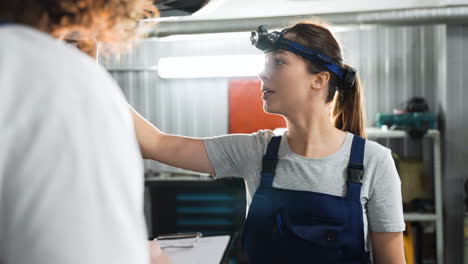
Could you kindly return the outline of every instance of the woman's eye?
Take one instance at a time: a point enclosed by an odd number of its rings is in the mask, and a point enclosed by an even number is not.
[[[285,63],[280,59],[275,59],[274,61],[275,65],[280,65]]]

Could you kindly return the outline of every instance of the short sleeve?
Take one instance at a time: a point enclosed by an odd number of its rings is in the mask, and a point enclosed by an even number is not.
[[[403,212],[401,190],[401,182],[392,157],[390,149],[385,149],[385,153],[376,170],[370,195],[367,205],[367,211],[370,231],[377,232],[400,232],[405,230],[404,216]]]
[[[236,177],[245,177],[249,171],[256,169],[261,160],[266,147],[266,143],[271,137],[272,132],[267,130],[262,130],[251,134],[236,134],[207,138],[203,139],[210,162],[215,171],[216,177],[225,177],[229,176]]]

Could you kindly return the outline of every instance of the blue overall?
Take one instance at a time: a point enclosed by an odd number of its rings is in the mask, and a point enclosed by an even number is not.
[[[261,182],[253,198],[245,224],[242,239],[243,245],[246,251],[249,263],[256,264],[288,263],[297,264],[303,263],[326,264],[361,264],[368,263],[368,255],[365,250],[364,239],[363,214],[360,196],[364,168],[363,163],[365,139],[354,135],[348,167],[347,193],[345,197],[306,191],[299,191],[276,188],[272,187],[278,156],[278,151],[282,136],[272,138],[263,159]]]

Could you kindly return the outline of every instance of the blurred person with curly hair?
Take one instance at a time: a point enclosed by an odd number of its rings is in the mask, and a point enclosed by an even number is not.
[[[149,263],[150,255],[143,214],[143,171],[142,160],[128,106],[119,88],[106,71],[91,58],[58,40],[65,39],[79,43],[79,48],[94,58],[97,43],[106,43],[103,53],[120,52],[126,50],[148,30],[137,23],[140,19],[158,15],[150,0],[1,0],[0,5],[0,168],[0,264],[42,263],[53,264]],[[153,263],[167,263],[167,259],[157,246],[151,244]]]

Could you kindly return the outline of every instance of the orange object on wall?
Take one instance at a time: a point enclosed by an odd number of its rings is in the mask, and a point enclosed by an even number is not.
[[[272,129],[287,127],[283,117],[278,115],[268,114],[263,111],[263,102],[261,98],[262,94],[261,89],[261,82],[257,79],[245,79],[243,80],[232,80],[229,85],[229,133],[250,133],[255,132],[261,129]]]

